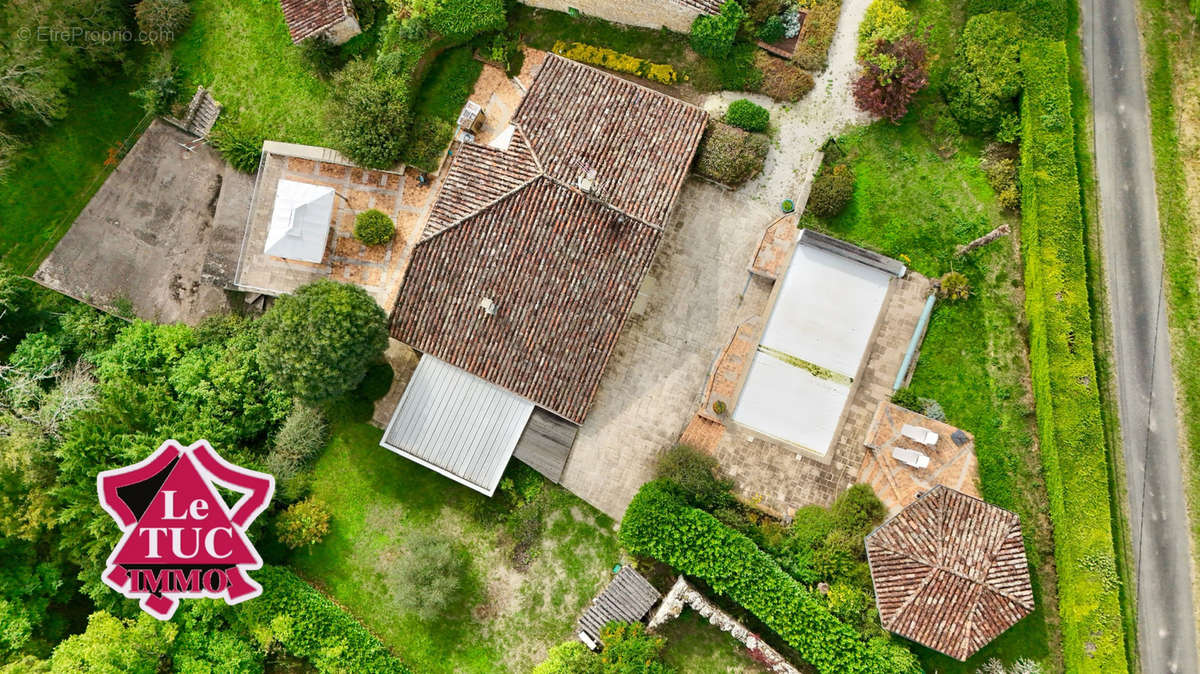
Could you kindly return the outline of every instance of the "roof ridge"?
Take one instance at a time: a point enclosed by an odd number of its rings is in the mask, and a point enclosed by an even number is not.
[[[456,228],[468,219],[475,217],[517,194],[525,189],[534,182],[540,178],[546,177],[545,174],[540,173],[535,175],[511,190],[505,193],[468,214],[461,217],[451,222],[438,231],[427,236],[423,236],[416,244],[418,246],[430,241],[444,233]]]
[[[653,224],[639,217],[635,216],[603,199],[598,197],[594,199],[588,198],[592,201],[621,215],[627,217],[656,231],[662,232],[665,228]],[[587,195],[577,188],[570,185],[570,184],[556,178],[548,173],[543,173],[543,177],[565,189],[581,194]]]

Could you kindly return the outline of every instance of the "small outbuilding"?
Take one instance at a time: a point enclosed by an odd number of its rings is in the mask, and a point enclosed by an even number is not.
[[[595,649],[600,642],[601,631],[609,622],[640,622],[661,598],[661,594],[642,576],[630,566],[623,566],[603,592],[595,598],[580,617],[578,625],[578,637],[589,647]]]
[[[887,630],[959,660],[964,661],[1034,610],[1034,598],[1018,515],[939,484],[868,535],[866,546],[881,624]]]
[[[297,44],[311,37],[323,36],[334,44],[342,44],[362,31],[354,10],[352,0],[280,0],[281,7],[292,41]]]

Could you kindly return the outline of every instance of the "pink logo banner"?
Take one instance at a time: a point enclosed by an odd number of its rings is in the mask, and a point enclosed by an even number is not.
[[[226,462],[204,439],[186,447],[169,439],[147,458],[136,464],[98,474],[98,492],[101,504],[122,529],[123,536],[108,559],[102,581],[128,598],[138,599],[142,610],[162,620],[171,619],[182,598],[221,598],[231,605],[259,596],[263,590],[246,572],[262,568],[262,561],[246,534],[246,529],[267,506],[274,492],[274,477]],[[242,495],[231,508],[216,490],[217,485]]]

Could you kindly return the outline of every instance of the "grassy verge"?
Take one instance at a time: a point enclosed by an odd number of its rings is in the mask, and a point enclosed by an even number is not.
[[[1019,513],[1024,530],[1038,609],[964,664],[925,649],[916,648],[927,671],[973,673],[985,661],[994,657],[1009,663],[1021,657],[1046,662],[1049,671],[1060,671],[1052,535],[1032,422],[1032,405],[1024,382],[1028,374],[1026,346],[1022,340],[1021,267],[1014,240],[1003,239],[962,260],[952,258],[955,247],[1001,224],[1016,225],[1016,218],[1001,212],[979,164],[980,144],[964,140],[948,160],[939,155],[918,110],[899,126],[879,122],[838,140],[852,162],[857,178],[854,197],[847,211],[827,225],[833,235],[893,256],[906,255],[915,271],[934,277],[953,268],[966,274],[973,292],[967,301],[940,304],[933,315],[911,386],[916,393],[940,401],[950,422],[975,433],[983,495],[988,501]]]
[[[278,2],[274,0],[193,0],[190,4],[193,16],[190,26],[174,46],[174,54],[192,92],[197,84],[211,88],[215,98],[225,105],[226,114],[233,115],[250,133],[275,140],[329,146],[324,110],[330,93],[328,83],[317,77],[305,61],[299,48],[292,44]]]
[[[668,640],[662,656],[664,663],[679,673],[702,672],[712,674],[751,674],[763,671],[759,665],[750,659],[744,646],[726,633],[722,632],[691,609],[684,611],[679,617],[656,631]]]
[[[79,85],[66,118],[27,140],[27,146],[5,182],[0,183],[0,262],[20,273],[32,274],[62,236],[114,167],[107,159],[109,150],[128,140],[127,148],[137,141],[137,131],[144,114],[139,102],[129,95],[138,86],[130,76],[118,74],[105,77],[93,75]]]
[[[1026,308],[1030,324],[1033,386],[1037,402],[1039,435],[1053,518],[1066,668],[1072,672],[1115,672],[1128,670],[1120,588],[1113,529],[1114,513],[1110,491],[1110,477],[1094,356],[1081,205],[1066,49],[1063,42],[1030,40],[1021,50],[1026,82],[1022,113],[1023,133],[1021,176],[1023,192],[1022,246],[1025,254]]]
[[[1200,284],[1200,270],[1195,253],[1198,240],[1200,195],[1188,191],[1185,161],[1191,161],[1193,174],[1200,155],[1200,140],[1197,136],[1196,98],[1200,93],[1200,69],[1194,60],[1200,45],[1200,29],[1182,0],[1144,0],[1140,3],[1153,150],[1155,155],[1159,214],[1164,252],[1164,266],[1174,370],[1184,436],[1186,483],[1194,556],[1200,549]],[[1190,133],[1180,133],[1183,125],[1190,125]],[[1180,103],[1191,108],[1180,110],[1176,105]]]

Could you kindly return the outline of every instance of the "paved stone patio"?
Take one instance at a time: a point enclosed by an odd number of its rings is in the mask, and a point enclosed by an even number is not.
[[[857,481],[870,484],[891,514],[895,514],[935,486],[941,484],[980,499],[978,466],[973,435],[947,424],[885,401],[880,403],[873,418],[865,439],[867,450],[863,459]],[[930,457],[929,465],[922,469],[913,468],[898,461],[891,456],[894,448],[917,450]],[[904,425],[912,425],[925,428],[938,434],[938,442],[931,448],[920,444],[900,434]],[[955,433],[962,434],[955,440]]]
[[[717,355],[726,347],[737,325],[762,310],[773,285],[746,272],[767,226],[774,220],[778,211],[711,184],[692,178],[685,184],[670,225],[611,358],[565,470],[562,484],[610,516],[619,518],[639,486],[652,477],[654,461],[660,452],[676,442],[695,414]]]

